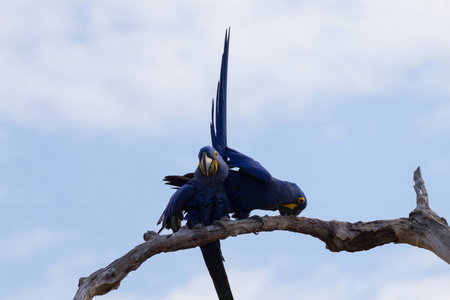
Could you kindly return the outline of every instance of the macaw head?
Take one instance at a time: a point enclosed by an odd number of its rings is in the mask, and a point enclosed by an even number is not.
[[[305,195],[301,189],[294,183],[289,183],[287,196],[283,204],[278,206],[279,211],[281,215],[298,215],[306,208],[307,204],[307,200]]]
[[[211,177],[215,175],[223,177],[224,175],[225,179],[228,174],[228,167],[224,160],[223,160],[221,156],[214,148],[209,146],[204,146],[206,147],[201,148],[198,155],[199,161],[199,168],[202,174],[207,177]]]

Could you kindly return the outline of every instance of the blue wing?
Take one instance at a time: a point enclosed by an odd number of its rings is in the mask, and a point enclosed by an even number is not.
[[[260,164],[253,159],[237,151],[227,147],[227,123],[226,119],[227,91],[227,79],[228,59],[229,47],[230,29],[228,29],[225,34],[224,50],[222,58],[220,77],[217,89],[216,100],[215,106],[213,99],[211,115],[211,135],[212,145],[224,159],[230,159],[227,163],[235,167],[238,167],[264,182],[268,182],[272,180],[272,177],[268,171]]]
[[[230,167],[237,167],[252,175],[260,180],[264,182],[270,182],[273,180],[272,176],[260,163],[256,161],[252,158],[245,155],[235,150],[230,148],[226,148],[226,154],[229,160]]]
[[[193,197],[195,188],[190,184],[186,184],[181,187],[174,193],[170,199],[168,204],[157,224],[159,225],[162,221],[163,228],[172,229],[176,229],[172,227],[172,218],[182,214],[185,208],[186,203]]]
[[[225,158],[225,153],[227,145],[227,135],[226,112],[227,88],[227,80],[228,58],[229,47],[230,29],[228,29],[225,33],[224,52],[222,56],[221,70],[220,74],[220,78],[217,89],[216,100],[216,105],[214,105],[214,99],[212,106],[211,130],[211,134],[212,146],[218,151],[221,156]]]

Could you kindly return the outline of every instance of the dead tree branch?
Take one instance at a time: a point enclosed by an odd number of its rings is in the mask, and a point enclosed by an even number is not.
[[[154,232],[147,232],[144,236],[146,242],[137,246],[122,257],[116,260],[106,267],[95,272],[88,277],[84,277],[79,280],[79,288],[73,300],[86,300],[91,299],[95,296],[105,294],[119,287],[121,281],[132,271],[136,270],[141,264],[154,255],[164,252],[172,252],[184,249],[193,248],[216,240],[244,234],[281,230],[307,234],[322,240],[330,251],[336,252],[343,251],[354,252],[366,250],[389,243],[403,243],[430,250],[450,265],[450,229],[445,219],[437,215],[429,206],[428,195],[421,174],[420,167],[414,173],[415,190],[417,195],[417,207],[410,213],[408,218],[353,223],[337,221],[324,221],[317,219],[291,216],[287,217],[280,216],[274,217],[265,216],[261,220],[249,219],[232,221],[227,219],[218,221],[213,225],[207,227],[197,226],[191,230],[184,227],[174,234],[166,235],[159,235]]]

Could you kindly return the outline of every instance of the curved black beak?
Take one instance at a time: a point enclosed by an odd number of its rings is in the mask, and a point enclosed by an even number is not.
[[[213,158],[209,157],[207,153],[205,152],[204,151],[201,155],[199,162],[199,166],[203,174],[208,177],[213,176],[217,171],[218,166],[218,162]]]

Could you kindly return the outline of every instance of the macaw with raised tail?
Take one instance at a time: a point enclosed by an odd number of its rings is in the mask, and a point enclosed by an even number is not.
[[[175,233],[180,227],[184,212],[188,228],[192,229],[198,224],[202,224],[206,226],[213,224],[213,222],[229,216],[228,214],[232,211],[231,205],[227,195],[224,183],[229,173],[229,168],[218,152],[213,148],[208,145],[199,150],[199,164],[192,178],[174,193],[162,215],[158,222],[158,226],[162,222],[162,228],[172,229]],[[214,284],[217,293],[220,300],[232,300],[233,298],[224,266],[219,241],[215,241],[205,245],[200,246],[204,260]]]
[[[228,176],[225,182],[226,192],[230,200],[234,212],[233,217],[240,219],[247,218],[252,210],[258,209],[267,210],[279,210],[281,215],[298,215],[306,208],[307,204],[306,196],[300,188],[294,183],[280,180],[273,177],[260,163],[249,157],[233,149],[228,148],[227,141],[226,107],[227,99],[227,76],[229,44],[229,29],[225,35],[224,52],[222,58],[220,78],[218,85],[215,106],[213,100],[212,111],[211,134],[212,146],[219,152],[220,156],[224,158],[230,169]],[[194,175],[191,172],[182,176],[165,176],[166,184],[181,187]],[[231,168],[240,168],[237,170],[231,170]]]

